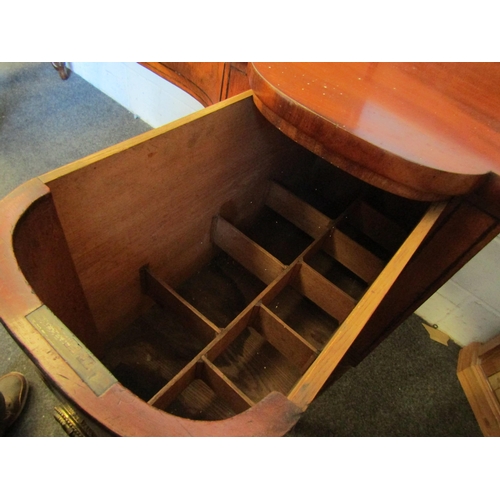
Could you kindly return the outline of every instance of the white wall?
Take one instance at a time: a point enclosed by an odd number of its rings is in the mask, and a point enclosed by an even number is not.
[[[67,64],[70,69],[154,128],[183,117],[203,108],[201,104],[187,93],[137,63],[131,62],[111,62],[107,63],[81,62],[71,62]]]
[[[458,344],[463,346],[475,341],[483,342],[500,333],[500,235],[487,246],[434,295],[415,312],[429,324],[435,324]],[[75,63],[67,63],[72,70],[150,125],[156,127],[177,119],[204,107],[187,93],[136,63]]]
[[[500,235],[480,252],[425,303],[415,313],[431,324],[436,324],[440,330],[445,332],[458,344],[463,346],[475,341],[483,342],[500,333]]]

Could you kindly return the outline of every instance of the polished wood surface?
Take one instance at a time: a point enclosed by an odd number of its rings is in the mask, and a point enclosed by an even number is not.
[[[249,68],[250,83],[255,95],[256,104],[266,117],[287,135],[338,166],[374,185],[410,198],[428,200],[441,199],[475,190],[489,172],[500,175],[500,64],[487,63],[250,63]]]
[[[191,95],[206,107],[236,95],[249,89],[249,84],[246,72],[247,63],[211,62],[141,62],[140,64],[158,75],[174,84]]]
[[[0,204],[0,276],[0,317],[54,387],[110,432],[122,435],[281,435],[291,427],[341,363],[357,363],[447,279],[499,233],[498,172],[493,169],[468,173],[449,163],[448,170],[415,163],[325,119],[320,108],[306,108],[257,78],[256,89],[46,174],[22,186]],[[29,319],[47,304],[67,322],[78,338],[100,358],[97,375],[107,369],[119,380],[99,396],[75,371],[75,360],[81,360],[77,347],[70,359],[53,347]],[[494,109],[470,95],[480,123],[494,127]],[[465,195],[439,205],[418,201],[449,197],[454,190]],[[73,326],[85,315],[92,327],[80,332]],[[151,311],[168,315],[150,328]],[[50,276],[58,265],[65,276]],[[460,88],[451,87],[460,103]],[[146,326],[146,332],[136,328],[136,321]],[[289,86],[286,77],[276,85]],[[46,237],[52,242],[40,250]],[[435,118],[443,124],[447,114]],[[164,307],[150,307],[153,300]]]

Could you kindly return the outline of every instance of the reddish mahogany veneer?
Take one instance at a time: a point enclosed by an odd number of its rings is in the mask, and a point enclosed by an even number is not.
[[[286,134],[336,165],[377,186],[404,196],[424,200],[441,199],[467,193],[477,187],[489,172],[500,173],[500,93],[500,65],[493,63],[254,63],[249,66],[251,86],[255,94],[255,102],[266,117]]]

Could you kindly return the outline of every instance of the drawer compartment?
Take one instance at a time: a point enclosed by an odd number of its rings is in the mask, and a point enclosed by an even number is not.
[[[327,379],[430,229],[444,207],[407,200],[374,188],[342,171],[287,138],[260,115],[249,94],[219,104],[178,123],[154,131],[41,177],[48,190],[18,223],[13,239],[17,262],[35,293],[95,357],[95,370],[115,377],[117,385],[78,405],[109,427],[114,417],[125,429],[112,430],[119,434],[175,433],[176,423],[161,424],[164,414],[188,420],[216,423],[258,409],[281,393],[281,408],[304,410]],[[104,408],[104,400],[118,394],[146,416],[135,427],[116,409]],[[76,398],[71,385],[60,379],[61,390]],[[207,427],[193,427],[192,433],[211,434]],[[278,411],[266,418],[285,419]],[[62,357],[70,369],[74,360]],[[57,245],[48,236],[58,234]]]
[[[263,207],[256,215],[252,225],[245,224],[240,230],[220,215],[214,216],[211,225],[211,239],[216,256],[202,269],[182,283],[176,291],[147,267],[142,270],[143,291],[158,303],[185,312],[186,325],[194,321],[211,326],[212,341],[179,374],[175,381],[166,385],[148,402],[162,409],[192,418],[209,415],[227,418],[254,405],[274,391],[288,395],[348,317],[399,247],[394,241],[406,231],[368,202],[373,188],[346,204],[333,220],[275,181],[269,180],[264,187]],[[321,169],[326,166],[316,158],[307,170]],[[188,408],[188,401],[192,401],[196,411]],[[384,235],[387,230],[395,231],[389,236]]]

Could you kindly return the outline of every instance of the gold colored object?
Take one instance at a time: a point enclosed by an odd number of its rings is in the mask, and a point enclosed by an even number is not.
[[[97,436],[81,416],[77,414],[75,410],[70,405],[64,404],[54,408],[54,418],[58,421],[65,431],[70,437],[94,437]]]

